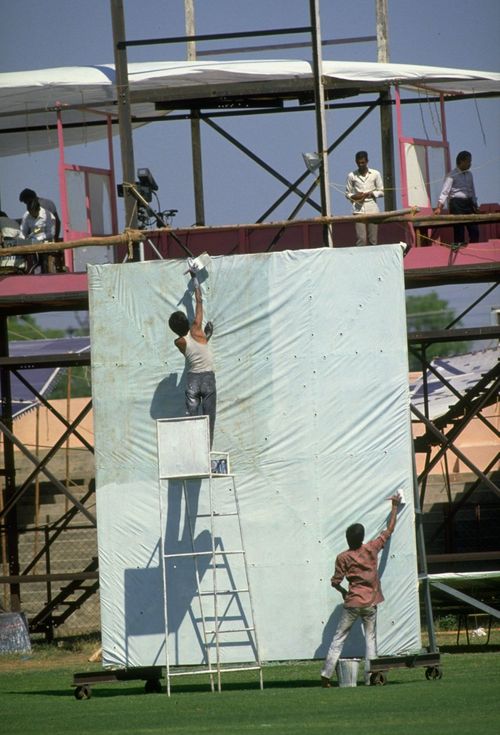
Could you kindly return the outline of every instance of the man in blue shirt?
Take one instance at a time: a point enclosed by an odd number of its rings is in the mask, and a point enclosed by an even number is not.
[[[470,152],[465,150],[458,153],[456,160],[456,166],[445,178],[434,214],[441,214],[444,204],[448,200],[449,213],[453,215],[465,215],[479,212],[472,173],[470,171],[472,156]],[[468,231],[469,242],[474,243],[479,241],[479,228],[475,222],[453,224],[454,245],[465,245],[465,227]]]

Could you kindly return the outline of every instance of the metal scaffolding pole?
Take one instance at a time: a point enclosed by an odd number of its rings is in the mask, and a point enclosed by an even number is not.
[[[6,515],[6,529],[9,575],[19,575],[19,546],[17,508],[15,503]],[[16,491],[14,444],[10,437],[4,435],[3,439],[4,455],[4,471],[3,469],[5,491],[3,508],[9,504]],[[12,431],[12,407],[11,378],[9,368],[4,366],[0,367],[1,418],[4,424]],[[4,315],[0,320],[0,355],[7,357],[9,352],[8,323],[8,318]],[[12,611],[19,612],[21,608],[20,586],[18,582],[10,582],[10,605]]]

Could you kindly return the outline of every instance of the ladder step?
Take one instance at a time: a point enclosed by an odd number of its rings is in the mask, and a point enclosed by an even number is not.
[[[250,589],[246,588],[239,589],[219,591],[217,590],[199,592],[199,596],[203,596],[226,595],[232,595],[242,593],[248,593]]]
[[[238,628],[221,630],[215,631],[217,630],[206,630],[206,634],[214,634],[218,633],[218,635],[224,634],[244,632],[251,632],[255,630],[253,626]]]
[[[239,555],[246,553],[242,550],[236,550],[234,551],[217,551],[195,552],[190,552],[169,554],[165,554],[162,556],[166,559],[167,558],[189,557],[202,556],[225,556],[230,555],[241,554]]]

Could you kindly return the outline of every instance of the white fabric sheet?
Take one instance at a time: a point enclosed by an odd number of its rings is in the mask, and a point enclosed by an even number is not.
[[[412,467],[402,249],[398,244],[378,247],[309,250],[212,258],[203,286],[206,318],[214,321],[213,347],[217,373],[218,405],[214,450],[229,452],[239,497],[262,660],[305,659],[325,656],[342,599],[329,585],[336,555],[345,548],[345,529],[351,522],[364,522],[369,539],[385,527],[390,508],[387,497],[402,488],[407,502],[400,511],[396,532],[379,559],[386,601],[379,608],[378,651],[381,655],[420,649],[420,634],[412,491]],[[155,419],[182,415],[184,358],[175,347],[167,324],[169,313],[186,304],[192,317],[193,299],[186,292],[185,261],[152,262],[89,267],[97,488],[97,505],[104,664],[139,666],[164,663],[164,624],[159,542],[160,533]],[[174,663],[197,663],[203,659],[192,621],[197,616],[193,573],[185,563],[177,568],[171,610],[169,649]],[[179,490],[173,484],[168,491],[166,514],[167,546],[182,549],[188,542],[188,528]],[[191,492],[200,504],[206,503],[206,489],[200,481]],[[362,654],[362,640],[355,635],[345,653]],[[221,529],[220,536],[226,548],[234,542],[231,532]],[[199,520],[194,533],[203,544],[207,533]]]

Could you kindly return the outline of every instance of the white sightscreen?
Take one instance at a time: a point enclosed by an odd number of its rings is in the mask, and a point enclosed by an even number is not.
[[[217,374],[218,408],[213,450],[228,451],[237,486],[262,660],[303,659],[324,656],[342,601],[329,584],[336,555],[345,548],[345,527],[354,522],[365,523],[367,540],[384,528],[391,505],[386,498],[402,487],[407,503],[400,512],[396,532],[379,558],[385,601],[379,608],[378,651],[381,655],[419,649],[420,638],[411,482],[412,468],[402,250],[399,246],[309,250],[212,258],[203,287],[206,317],[214,322],[213,348]],[[97,489],[97,505],[104,664],[139,666],[165,663],[161,564],[156,419],[183,415],[184,359],[175,347],[167,322],[171,311],[187,306],[192,317],[193,298],[187,292],[184,260],[89,266]],[[193,628],[197,611],[193,571],[183,566],[174,582],[175,593],[169,600],[170,651],[176,664],[202,661],[200,642]],[[188,525],[180,493],[173,483],[166,496],[166,546],[183,550],[188,542]],[[194,492],[201,508],[206,502],[206,480],[198,480]],[[355,635],[346,653],[359,653],[361,642]],[[195,536],[204,537],[204,525],[194,527]]]
[[[428,174],[426,162],[426,148],[417,144],[406,142],[405,147],[406,170],[407,178],[408,200],[410,206],[430,207],[432,203],[429,199],[426,183],[428,179]]]

